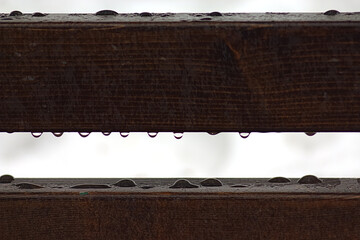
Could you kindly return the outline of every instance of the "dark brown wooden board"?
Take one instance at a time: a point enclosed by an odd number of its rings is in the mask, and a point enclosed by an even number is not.
[[[198,188],[170,188],[177,179],[133,179],[136,187],[121,187],[113,185],[120,179],[16,179],[9,183],[0,183],[0,238],[9,240],[16,239],[109,239],[259,239],[357,239],[360,234],[360,182],[356,179],[320,179],[308,177],[300,179],[286,179],[287,183],[271,182],[266,179],[219,179],[223,185],[218,187],[201,186],[202,179],[189,179],[190,183]],[[70,188],[86,184],[94,186],[107,184],[112,187],[107,189],[93,188]],[[43,188],[24,189],[25,183],[36,185]],[[143,188],[150,185],[153,188]]]
[[[145,18],[146,14],[121,14],[116,16],[74,15],[33,15],[10,16],[4,13],[0,18],[0,131],[62,132],[67,131],[91,132],[96,131],[143,131],[154,132],[165,131],[182,132],[186,131],[225,132],[263,132],[276,131],[283,132],[360,131],[360,13],[341,13],[333,16],[320,13],[306,14],[288,14],[225,14],[217,17],[204,14],[156,14]]]

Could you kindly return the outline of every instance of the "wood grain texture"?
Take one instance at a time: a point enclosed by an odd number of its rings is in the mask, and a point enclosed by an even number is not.
[[[48,15],[44,17],[33,17],[27,15],[12,18],[4,14],[0,24],[0,131],[51,131],[55,132],[74,131],[119,131],[128,132],[141,131],[156,132],[160,131],[253,132],[277,131],[282,132],[360,131],[360,14],[349,13],[330,16],[322,14],[235,14],[216,17],[176,14],[165,16],[140,17],[140,15],[99,16],[87,15]]]
[[[357,239],[360,234],[360,185],[356,179],[321,179],[323,183],[311,184],[299,184],[297,179],[292,179],[287,183],[269,183],[267,179],[220,179],[223,185],[219,187],[204,187],[199,183],[204,179],[190,179],[191,183],[199,186],[198,188],[184,189],[169,188],[177,179],[133,179],[138,186],[129,188],[105,189],[68,189],[74,184],[112,184],[120,179],[17,179],[11,183],[0,185],[0,227],[1,239],[110,239],[308,239]],[[43,186],[43,189],[17,189],[16,185],[22,182],[26,182]],[[235,184],[249,185],[246,187],[231,188]],[[143,184],[155,186],[154,188],[142,189]],[[280,190],[289,187],[285,192]],[[257,192],[257,188],[265,190]]]

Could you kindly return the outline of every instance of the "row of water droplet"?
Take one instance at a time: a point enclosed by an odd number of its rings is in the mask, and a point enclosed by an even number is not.
[[[176,139],[181,139],[183,136],[183,132],[174,132],[173,134]],[[250,134],[250,132],[239,132],[239,135],[243,138],[248,138]],[[31,133],[33,137],[38,138],[42,135],[42,132],[33,132]],[[148,136],[152,138],[155,138],[158,134],[158,132],[148,132]],[[90,135],[90,132],[79,132],[79,135],[82,137],[86,137]],[[52,134],[56,137],[61,137],[63,134],[63,132],[53,132]],[[129,132],[120,132],[120,135],[125,138],[129,136]],[[305,132],[306,135],[311,136],[313,136],[317,133],[313,132]],[[103,132],[102,131],[103,135],[108,136],[112,133],[110,132]],[[208,134],[212,135],[216,135],[219,133],[217,132],[208,132]]]
[[[181,139],[183,136],[183,132],[174,132],[174,137],[177,139]],[[44,133],[40,132],[31,132],[32,136],[36,138],[38,138]],[[88,137],[90,134],[90,132],[78,132],[78,134],[82,137]],[[148,132],[148,136],[152,138],[155,138],[158,134],[158,132]],[[56,137],[61,137],[63,134],[63,132],[53,132],[52,134]],[[120,135],[125,138],[129,136],[129,132],[120,132]],[[110,132],[102,132],[103,135],[108,136],[112,133]]]

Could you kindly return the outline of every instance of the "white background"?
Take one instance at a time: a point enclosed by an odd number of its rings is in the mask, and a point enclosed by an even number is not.
[[[299,177],[308,174],[314,174],[320,177],[359,177],[360,169],[360,133],[323,133],[310,137],[302,133],[253,133],[246,139],[242,139],[238,133],[224,133],[214,136],[203,133],[185,133],[182,139],[178,140],[174,138],[172,133],[161,133],[155,138],[148,137],[146,133],[131,133],[127,138],[123,138],[116,132],[107,137],[99,133],[92,133],[88,138],[82,138],[76,133],[65,133],[61,138],[56,138],[50,133],[45,133],[39,138],[33,138],[30,133],[0,133],[0,175],[8,173],[16,177],[189,177],[272,177],[276,176]],[[330,9],[342,11],[360,11],[360,0],[339,1],[333,0],[322,1],[308,0],[289,1],[253,0],[238,1],[202,0],[161,1],[139,0],[135,1],[87,0],[40,1],[28,0],[0,0],[0,12],[8,13],[14,10],[19,10],[25,13],[37,12],[52,13],[92,13],[104,9],[112,9],[120,13],[133,12],[209,12],[213,11],[228,12],[323,12]]]

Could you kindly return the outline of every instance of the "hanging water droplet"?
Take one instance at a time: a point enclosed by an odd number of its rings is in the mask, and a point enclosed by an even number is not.
[[[90,135],[90,132],[79,132],[79,135],[82,137],[86,137]]]
[[[249,137],[250,133],[251,132],[240,132],[239,134],[243,139],[244,137],[244,139]]]
[[[152,138],[156,137],[158,133],[159,132],[148,132],[148,136]]]
[[[174,132],[174,137],[177,139],[181,139],[183,136],[183,132]]]
[[[304,133],[308,136],[313,136],[317,133],[315,132],[306,132]]]
[[[61,137],[63,134],[63,132],[53,132],[53,135],[56,137]]]
[[[129,135],[129,132],[120,132],[120,135],[125,138]]]
[[[42,132],[31,132],[32,136],[36,138],[39,138],[42,134]]]
[[[215,135],[219,134],[219,132],[208,132],[209,135]]]
[[[112,133],[110,132],[103,132],[101,133],[105,136],[108,136]]]

